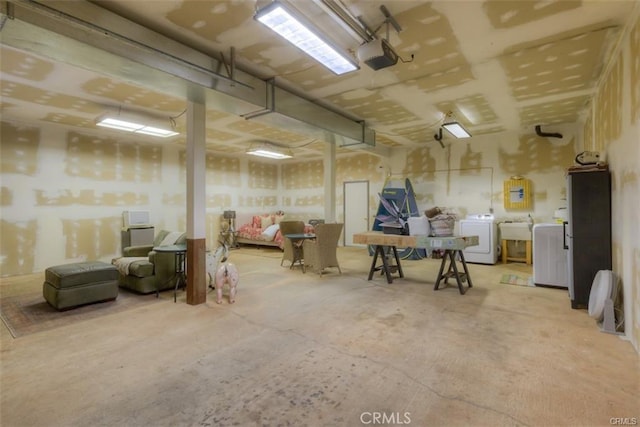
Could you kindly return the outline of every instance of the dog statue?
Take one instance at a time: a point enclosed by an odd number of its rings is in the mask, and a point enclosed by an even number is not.
[[[209,281],[208,285],[210,289],[215,289],[214,283],[215,277],[216,272],[220,263],[224,263],[228,257],[228,249],[226,245],[222,244],[213,252],[207,251],[206,254],[206,269]]]
[[[228,247],[223,244],[213,253],[207,253],[207,273],[209,277],[209,288],[216,289],[218,304],[222,303],[222,294],[224,285],[228,283],[229,289],[229,303],[234,303],[236,294],[237,286],[239,279],[239,274],[235,265],[231,263],[226,262],[228,258]]]
[[[230,263],[225,263],[218,268],[215,277],[215,284],[217,295],[217,302],[218,304],[222,303],[222,295],[223,287],[225,283],[229,285],[229,303],[231,304],[235,302],[236,291],[239,278],[238,270],[234,264]]]

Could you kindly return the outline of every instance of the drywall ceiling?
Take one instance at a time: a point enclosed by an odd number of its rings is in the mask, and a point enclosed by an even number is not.
[[[389,42],[404,60],[391,67],[375,71],[362,63],[359,70],[338,77],[253,19],[257,1],[247,0],[209,1],[166,0],[150,1],[92,1],[91,8],[98,6],[212,57],[229,63],[232,49],[236,69],[276,85],[355,120],[363,120],[376,134],[376,146],[388,148],[437,144],[433,136],[448,112],[475,135],[513,131],[533,133],[535,125],[542,125],[544,130],[567,123],[579,123],[622,29],[637,6],[637,1],[388,1],[385,5],[403,30],[399,33],[389,30]],[[169,143],[186,144],[184,112],[189,91],[166,91],[162,78],[122,73],[101,73],[84,50],[77,55],[36,52],[3,41],[13,25],[10,18],[0,33],[2,118],[30,123],[48,122],[109,136],[117,131],[96,130],[94,120],[107,106],[124,109],[142,110],[171,120],[182,133]],[[313,134],[287,125],[246,119],[244,114],[231,112],[212,102],[207,104],[207,147],[210,151],[231,154],[242,154],[252,141],[267,140],[296,149],[297,158],[322,155],[324,142]],[[348,32],[322,5],[322,0],[293,1],[292,5],[330,35],[343,48],[355,54],[362,40]],[[379,3],[368,0],[342,0],[343,6],[383,37],[388,36]],[[94,13],[92,21],[99,26],[101,15]],[[4,14],[11,17],[11,8],[4,8]],[[220,74],[227,75],[228,69],[221,69]],[[58,2],[47,2],[54,9]]]

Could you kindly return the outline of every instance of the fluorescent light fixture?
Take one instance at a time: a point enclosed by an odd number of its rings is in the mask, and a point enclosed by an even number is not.
[[[165,138],[178,135],[178,132],[142,123],[131,118],[120,117],[119,114],[107,114],[100,117],[96,120],[96,125],[98,126],[130,132]]]
[[[467,138],[471,137],[471,134],[465,130],[463,126],[460,123],[456,122],[449,122],[451,123],[446,123],[442,124],[442,127],[448,131],[450,133],[457,138]]]
[[[318,31],[310,24],[292,10],[285,7],[282,3],[275,1],[255,13],[254,18],[274,31],[312,57],[333,72],[338,75],[353,71],[358,69],[358,65],[349,55],[340,53],[338,49],[320,36]]]
[[[289,149],[281,149],[278,147],[273,146],[270,144],[264,143],[250,147],[245,153],[256,156],[274,159],[285,159],[294,157]]]
[[[285,159],[290,158],[293,156],[286,154],[277,152],[265,149],[253,149],[248,151],[247,150],[247,154],[268,158],[275,159]]]

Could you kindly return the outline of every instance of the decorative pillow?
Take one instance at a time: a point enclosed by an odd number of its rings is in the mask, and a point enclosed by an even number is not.
[[[267,228],[271,225],[274,224],[270,215],[266,215],[268,216],[262,216],[261,219],[261,227],[263,230]]]
[[[183,232],[169,232],[158,246],[163,246],[172,245],[176,244],[178,239],[182,236]]]
[[[262,234],[263,238],[267,241],[271,241],[274,239],[275,235],[279,229],[279,224],[272,224],[265,229]]]
[[[280,215],[275,215],[274,220],[274,224],[279,224],[284,218],[284,214]]]
[[[255,228],[262,228],[262,217],[258,215],[256,215],[252,217],[252,227]]]

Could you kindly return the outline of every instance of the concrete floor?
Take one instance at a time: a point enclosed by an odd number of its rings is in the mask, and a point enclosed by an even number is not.
[[[404,261],[405,278],[388,285],[380,275],[366,281],[370,260],[363,248],[339,248],[343,274],[318,275],[280,267],[279,253],[268,249],[245,248],[231,252],[231,259],[242,272],[236,304],[215,304],[213,293],[205,305],[191,306],[184,304],[184,292],[176,305],[169,290],[158,303],[15,339],[1,327],[1,426],[320,426],[403,425],[420,426],[608,426],[612,417],[640,418],[638,355],[629,343],[616,336],[600,332],[585,310],[571,310],[566,290],[499,284],[502,273],[531,274],[531,267],[517,263],[493,266],[469,264],[474,287],[461,296],[456,287],[432,290],[440,260]],[[40,284],[41,274],[32,277]]]

